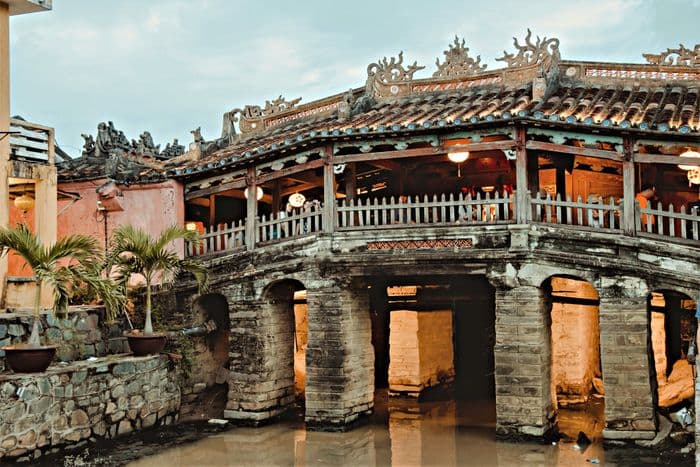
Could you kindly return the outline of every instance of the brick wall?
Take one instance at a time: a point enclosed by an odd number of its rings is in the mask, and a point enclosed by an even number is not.
[[[367,288],[360,285],[355,286],[338,282],[330,282],[307,288],[309,335],[307,352],[306,395],[306,416],[307,428],[343,428],[372,409],[374,396],[374,351],[371,344],[371,325],[369,311],[369,298]]]
[[[600,327],[602,372],[605,388],[605,413],[606,427],[603,432],[604,437],[612,439],[621,438],[627,439],[646,438],[653,438],[656,426],[651,386],[647,301],[648,291],[645,282],[640,279],[628,277],[602,277],[600,287]]]
[[[426,311],[419,312],[407,310],[391,311],[390,318],[390,348],[389,387],[390,393],[407,393],[417,398],[423,389],[454,379],[455,373],[454,364],[452,314],[452,310]]]
[[[532,286],[521,286],[507,289],[501,288],[496,290],[496,342],[494,350],[495,355],[497,431],[498,435],[518,435],[541,436],[550,428],[553,409],[550,389],[550,360],[551,356],[548,296],[541,288]]]

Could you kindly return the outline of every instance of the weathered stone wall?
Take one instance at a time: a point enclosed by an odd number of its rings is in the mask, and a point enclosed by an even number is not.
[[[68,315],[60,319],[49,312],[42,312],[40,318],[40,334],[43,343],[57,345],[57,359],[61,361],[71,361],[96,356],[103,356],[113,353],[129,352],[127,340],[121,335],[121,328],[118,323],[108,324],[101,320],[99,316],[104,316],[104,310],[99,307],[71,307]],[[19,312],[17,313],[0,313],[0,346],[26,342],[30,335],[34,319],[32,313]],[[0,363],[0,371],[5,370],[5,359],[1,358]],[[4,356],[4,351],[0,350],[0,357]]]
[[[36,458],[47,452],[53,452],[66,445],[74,444],[92,438],[109,438],[158,425],[170,424],[176,420],[180,402],[180,391],[168,357],[163,355],[143,357],[114,356],[102,358],[89,362],[76,362],[64,367],[54,366],[44,373],[28,375],[0,375],[0,458]]]
[[[617,277],[602,277],[600,283],[600,328],[602,372],[605,389],[605,428],[602,435],[610,439],[639,439],[654,438],[656,427],[654,407],[651,384],[648,311],[647,306],[648,289],[644,280],[632,277],[619,276]]]
[[[497,431],[500,435],[516,435],[541,436],[550,428],[554,412],[550,390],[550,369],[551,351],[548,295],[542,288],[531,286],[521,286],[511,289],[496,289],[496,342],[494,350],[495,356]]]
[[[374,401],[374,351],[371,344],[371,322],[369,312],[369,296],[366,284],[354,284],[338,281],[329,281],[316,287],[307,289],[309,338],[307,352],[306,415],[307,427],[342,428],[371,411]]]
[[[455,371],[454,364],[452,310],[421,311],[397,310],[390,313],[390,346],[389,389],[390,393],[407,393],[416,397],[425,389],[454,379]]]

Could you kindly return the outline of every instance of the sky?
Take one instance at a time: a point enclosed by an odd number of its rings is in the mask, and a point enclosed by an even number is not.
[[[575,1],[531,0],[450,1],[426,0],[337,2],[330,0],[273,1],[203,0],[53,0],[53,11],[12,17],[10,21],[11,79],[11,114],[56,128],[56,141],[70,156],[79,156],[83,142],[81,133],[95,134],[98,122],[110,120],[132,140],[146,129],[161,146],[175,138],[186,145],[193,139],[188,131],[200,126],[205,140],[219,137],[223,112],[249,104],[258,105],[281,94],[288,99],[301,97],[303,103],[364,85],[368,64],[404,51],[404,61],[427,66],[414,77],[431,77],[437,59],[456,35],[464,37],[471,57],[479,55],[490,70],[503,67],[495,59],[513,50],[513,35],[523,41],[529,26],[535,35],[559,38],[562,59],[643,63],[642,53],[657,53],[681,43],[691,48],[700,42],[700,0],[597,0]]]

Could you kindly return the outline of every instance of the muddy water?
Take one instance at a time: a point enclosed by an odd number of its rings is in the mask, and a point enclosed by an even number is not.
[[[624,456],[606,460],[606,454],[595,434],[591,436],[594,442],[582,452],[572,440],[545,445],[533,443],[495,442],[495,410],[492,402],[486,403],[448,400],[416,403],[412,400],[377,400],[376,412],[366,424],[346,433],[306,432],[302,421],[289,420],[265,427],[255,428],[238,427],[189,444],[169,448],[161,453],[132,462],[130,466],[161,466],[273,465],[296,466],[317,465],[384,466],[438,465],[443,466],[486,465],[519,466],[546,465],[560,466],[593,465],[628,465]],[[568,427],[575,439],[580,427],[591,428],[591,419],[580,414],[569,419]],[[627,456],[630,465],[639,464],[640,458]],[[648,460],[655,463],[652,455]]]

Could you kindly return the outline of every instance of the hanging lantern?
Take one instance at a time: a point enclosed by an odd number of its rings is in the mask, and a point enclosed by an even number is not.
[[[692,159],[697,159],[697,165],[691,165],[679,164],[677,168],[687,171],[687,176],[689,183],[689,185],[698,184],[700,185],[700,153],[689,149],[684,152],[680,154],[680,157]]]
[[[24,213],[34,208],[35,202],[34,198],[26,194],[21,194],[23,195],[17,196],[14,200],[14,206],[19,210]]]
[[[256,187],[256,200],[261,200],[264,194],[263,189],[260,187]],[[248,199],[249,195],[249,189],[247,188],[245,188],[244,193],[245,198]]]
[[[458,164],[458,177],[461,177],[461,163],[467,160],[469,156],[469,152],[464,151],[460,152],[452,152],[448,153],[448,159],[453,162]]]
[[[295,208],[299,208],[303,206],[306,200],[305,196],[302,194],[297,192],[289,196],[289,197],[288,201],[291,206]]]
[[[698,159],[697,164],[693,165],[689,165],[679,164],[677,168],[688,171],[700,168],[700,152],[692,151],[693,150],[688,150],[680,154],[680,157],[687,158],[693,158]],[[692,161],[687,161],[690,162]]]
[[[189,231],[198,231],[196,222],[186,222],[185,225],[185,229]]]

